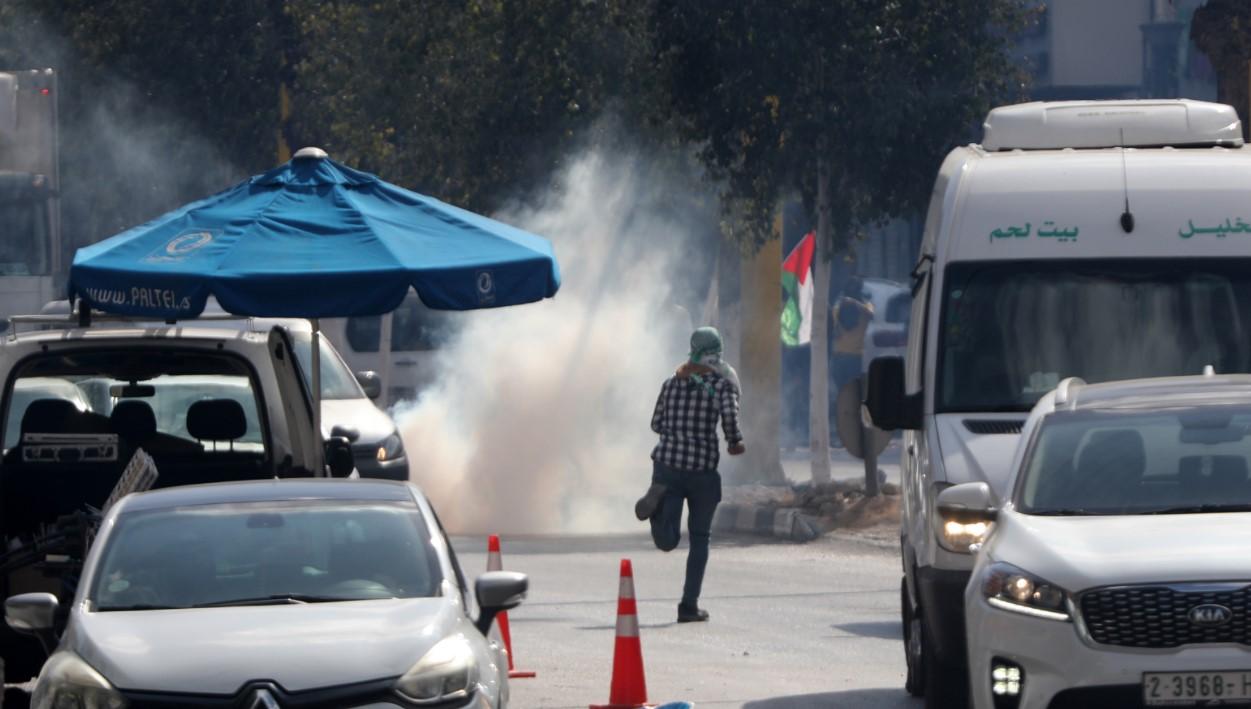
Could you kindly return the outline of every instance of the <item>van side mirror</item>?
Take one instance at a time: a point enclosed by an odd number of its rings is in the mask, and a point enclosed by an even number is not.
[[[51,654],[57,643],[54,630],[55,618],[59,605],[57,597],[50,593],[36,592],[11,596],[5,602],[5,619],[8,626],[17,632],[34,636],[38,638],[47,654]]]
[[[374,400],[378,399],[382,394],[382,385],[380,376],[375,371],[359,371],[354,373],[356,379],[369,399]]]
[[[499,613],[517,607],[525,599],[528,589],[528,577],[523,573],[504,571],[489,571],[478,577],[475,583],[475,590],[479,608],[479,617],[476,622],[476,626],[483,635],[487,635],[495,618]]]
[[[908,395],[905,390],[904,358],[896,356],[876,357],[869,366],[865,404],[875,427],[882,430],[919,430],[922,424],[923,393]]]
[[[938,495],[936,503],[938,511],[943,518],[959,519],[966,521],[973,520],[991,522],[997,517],[994,496],[988,484],[984,482],[974,482],[955,485],[942,490]]]

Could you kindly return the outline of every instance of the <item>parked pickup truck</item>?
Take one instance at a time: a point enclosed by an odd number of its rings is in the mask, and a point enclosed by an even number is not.
[[[209,482],[308,476],[345,475],[353,470],[349,442],[335,437],[324,443],[313,427],[311,401],[294,352],[292,334],[280,326],[266,332],[215,327],[193,321],[163,325],[105,322],[103,315],[89,328],[68,316],[15,317],[11,331],[0,339],[0,432],[0,598],[28,591],[51,591],[66,604],[72,599],[84,554],[105,506],[129,462],[140,449],[150,456],[158,475],[153,488]],[[24,682],[37,674],[44,656],[37,642],[6,627],[0,630],[5,682]],[[26,698],[10,694],[4,706],[24,705]]]

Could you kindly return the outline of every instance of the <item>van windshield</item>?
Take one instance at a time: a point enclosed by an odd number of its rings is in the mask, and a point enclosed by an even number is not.
[[[937,412],[1027,411],[1063,378],[1077,375],[1088,382],[1200,373],[1209,363],[1220,373],[1251,372],[1251,259],[1121,259],[1014,262],[966,262],[950,264],[945,274],[935,408]]]

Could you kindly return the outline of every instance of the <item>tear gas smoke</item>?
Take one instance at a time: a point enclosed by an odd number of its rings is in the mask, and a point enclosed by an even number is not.
[[[685,354],[692,318],[674,303],[672,292],[694,260],[711,268],[716,252],[700,248],[694,238],[709,231],[710,223],[689,210],[663,208],[700,181],[666,176],[644,161],[593,151],[573,161],[557,182],[555,193],[537,208],[508,210],[498,218],[552,239],[562,268],[563,285],[555,299],[511,308],[477,311],[463,317],[464,327],[437,356],[436,384],[394,412],[410,456],[413,477],[429,495],[449,529],[459,532],[539,533],[640,531],[631,506],[651,481],[650,451],[656,439],[648,426],[660,384]]]

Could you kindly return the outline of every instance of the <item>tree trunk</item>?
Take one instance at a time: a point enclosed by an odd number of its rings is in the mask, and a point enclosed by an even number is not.
[[[781,465],[779,444],[781,412],[780,382],[781,368],[780,324],[781,320],[781,238],[776,234],[754,255],[742,259],[742,324],[740,377],[743,387],[741,424],[743,428],[747,450],[739,467],[740,479],[746,482],[783,483],[785,479]]]
[[[812,477],[814,483],[828,483],[831,479],[829,421],[829,372],[828,367],[829,289],[831,270],[830,248],[832,243],[831,225],[830,182],[829,166],[822,154],[818,159],[818,176],[817,227],[813,265],[814,300],[812,310],[810,380],[810,441]]]

